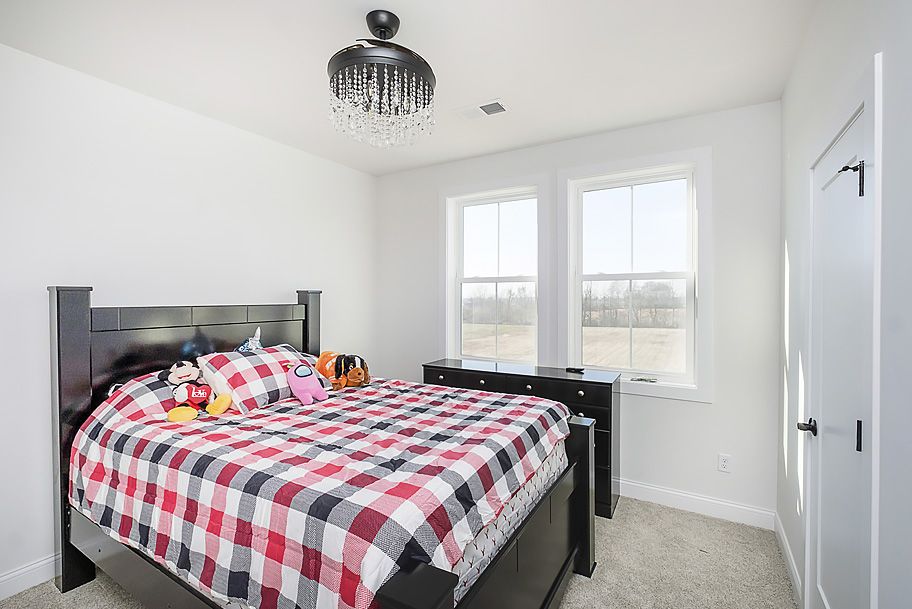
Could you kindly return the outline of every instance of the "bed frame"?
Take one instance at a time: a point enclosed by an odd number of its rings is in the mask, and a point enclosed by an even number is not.
[[[50,292],[55,504],[55,548],[60,558],[54,582],[63,593],[93,580],[98,566],[149,608],[211,609],[221,606],[141,553],[109,537],[101,528],[69,505],[69,464],[74,436],[87,417],[105,398],[111,384],[168,367],[178,357],[189,358],[218,350],[230,350],[260,327],[264,344],[286,343],[308,353],[320,353],[320,290],[298,290],[296,304],[144,307],[91,307],[91,287],[51,286]],[[571,571],[590,577],[595,567],[594,542],[594,420],[574,417],[570,421],[571,434],[566,443],[569,465],[461,601],[456,609],[549,609],[558,607]],[[421,564],[399,572],[380,588],[377,597],[381,609],[452,609],[457,576],[429,565]]]

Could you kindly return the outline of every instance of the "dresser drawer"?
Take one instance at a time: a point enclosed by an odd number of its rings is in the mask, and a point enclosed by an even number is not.
[[[450,385],[450,378],[455,378],[456,372],[449,370],[424,367],[423,380],[425,384],[444,385]]]
[[[612,393],[610,385],[599,385],[568,380],[559,380],[510,375],[506,380],[506,391],[512,393],[523,395],[533,395],[565,403],[571,403],[605,406],[610,406]]]
[[[560,401],[556,396],[559,392],[559,382],[547,379],[508,375],[506,378],[506,391],[510,393],[521,395],[532,395],[549,399]]]
[[[495,392],[506,391],[506,384],[503,376],[481,372],[459,370],[451,369],[425,368],[424,379],[425,383]]]
[[[570,402],[567,406],[573,413],[579,415],[596,420],[596,431],[601,430],[610,431],[612,428],[612,423],[611,408],[606,408],[575,403]]]

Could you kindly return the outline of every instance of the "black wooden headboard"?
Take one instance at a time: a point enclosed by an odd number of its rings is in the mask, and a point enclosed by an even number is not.
[[[179,359],[190,359],[207,353],[232,350],[260,326],[263,345],[289,344],[302,351],[316,355],[320,352],[320,290],[298,290],[296,303],[273,305],[252,304],[244,305],[143,307],[91,307],[91,287],[50,286],[51,357],[55,492],[55,550],[63,555],[57,575],[59,587],[72,588],[94,577],[94,565],[69,543],[68,479],[71,448],[75,434],[90,414],[105,398],[111,385],[146,373],[164,369]]]

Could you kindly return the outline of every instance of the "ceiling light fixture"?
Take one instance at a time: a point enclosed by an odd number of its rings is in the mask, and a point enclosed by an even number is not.
[[[375,10],[367,14],[366,20],[370,31],[378,39],[359,39],[357,44],[341,50],[330,59],[328,66],[330,97],[330,119],[337,130],[357,140],[378,147],[385,148],[413,142],[421,135],[429,132],[434,123],[434,93],[436,78],[429,64],[415,52],[389,41],[397,33],[400,22],[398,17],[389,11]]]

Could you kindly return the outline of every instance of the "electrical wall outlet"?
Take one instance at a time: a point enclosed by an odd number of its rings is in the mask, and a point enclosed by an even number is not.
[[[718,456],[718,471],[727,473],[731,473],[731,455],[727,454],[719,453]]]

